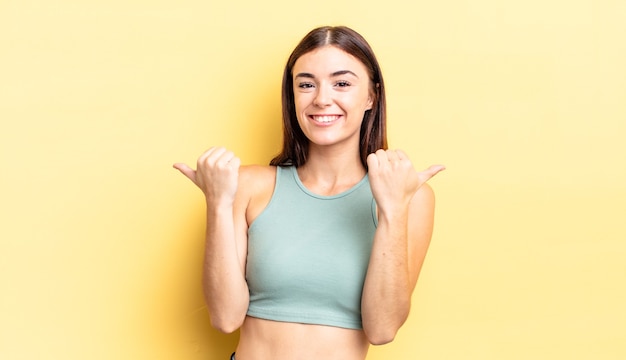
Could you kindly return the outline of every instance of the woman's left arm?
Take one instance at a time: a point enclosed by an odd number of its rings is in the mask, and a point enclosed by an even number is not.
[[[362,297],[362,317],[364,330],[370,342],[377,345],[391,342],[408,316],[411,304],[411,296],[416,284],[432,235],[434,216],[434,193],[426,181],[443,169],[443,166],[437,165],[420,172],[415,171],[408,157],[402,151],[380,150],[368,157],[369,177],[378,212],[378,225],[375,235]]]

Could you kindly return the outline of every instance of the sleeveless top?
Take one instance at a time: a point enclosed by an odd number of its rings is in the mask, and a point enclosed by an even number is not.
[[[274,192],[267,206],[249,227],[246,277],[250,293],[249,316],[278,321],[325,325],[361,330],[361,296],[377,222],[374,200],[367,175],[350,189],[334,196],[323,196],[315,194],[305,188],[299,178],[295,167],[277,167],[276,182]]]

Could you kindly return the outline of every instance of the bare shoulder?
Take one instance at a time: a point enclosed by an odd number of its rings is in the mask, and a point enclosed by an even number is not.
[[[246,209],[245,214],[247,223],[249,226],[265,208],[269,202],[273,194],[274,188],[276,181],[276,166],[248,165],[240,167],[238,191],[246,202]]]
[[[239,185],[251,190],[253,190],[253,192],[267,190],[268,185],[272,189],[275,182],[276,170],[276,166],[252,165],[240,166],[239,175]]]
[[[433,188],[427,183],[425,183],[419,187],[412,199],[410,205],[410,215],[413,221],[419,222],[421,221],[432,222],[433,215],[435,206],[435,194]]]
[[[419,187],[414,196],[414,200],[416,200],[419,202],[433,202],[435,198],[435,194],[433,188],[427,183],[425,183]]]

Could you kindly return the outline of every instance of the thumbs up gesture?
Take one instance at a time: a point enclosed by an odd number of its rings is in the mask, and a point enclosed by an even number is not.
[[[431,178],[446,168],[442,165],[433,165],[422,171],[416,171],[407,155],[402,150],[383,150],[381,149],[367,156],[368,171],[372,192],[380,211],[394,211],[406,208],[416,191]]]
[[[173,167],[177,169],[203,191],[208,201],[229,201],[233,203],[237,189],[240,159],[235,156],[234,153],[222,147],[211,147],[198,158],[196,171],[184,163],[175,163]]]

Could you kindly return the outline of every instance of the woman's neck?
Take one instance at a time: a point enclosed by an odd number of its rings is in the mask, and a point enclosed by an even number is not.
[[[309,155],[306,163],[298,168],[298,175],[303,184],[310,190],[316,193],[327,195],[333,195],[344,191],[350,188],[360,181],[365,176],[366,172],[365,168],[361,162],[358,152],[320,151],[320,149],[310,149]]]

